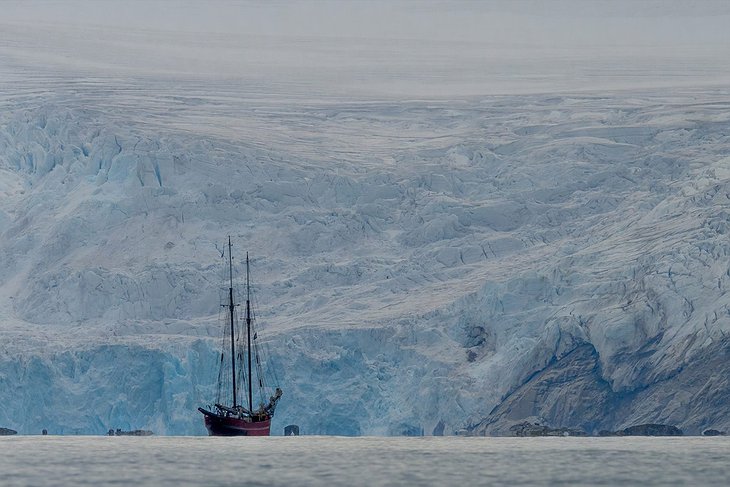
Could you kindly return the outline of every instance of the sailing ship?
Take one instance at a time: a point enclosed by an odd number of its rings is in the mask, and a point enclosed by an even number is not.
[[[227,249],[229,286],[226,302],[220,306],[225,309],[222,346],[219,362],[218,389],[216,401],[213,407],[197,408],[204,416],[205,425],[210,436],[269,436],[271,423],[278,402],[282,395],[282,390],[277,386],[271,396],[265,402],[268,378],[263,366],[271,364],[263,362],[264,347],[259,345],[257,332],[255,328],[255,315],[252,303],[249,257],[246,253],[245,326],[241,326],[237,311],[240,306],[234,299],[232,244],[229,235]],[[239,384],[248,390],[246,397],[240,398]],[[257,399],[261,401],[254,408],[254,383],[257,389]],[[274,373],[273,369],[268,372]],[[222,256],[226,254],[225,249]]]

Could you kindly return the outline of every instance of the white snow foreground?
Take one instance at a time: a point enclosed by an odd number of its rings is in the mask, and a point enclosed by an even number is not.
[[[521,418],[540,417],[554,426],[578,426],[593,431],[645,422],[670,423],[694,433],[708,427],[730,430],[727,381],[730,322],[728,215],[730,210],[730,100],[725,92],[689,91],[671,97],[640,93],[499,97],[455,102],[277,102],[228,94],[209,97],[204,86],[177,92],[124,79],[117,87],[91,80],[58,86],[52,93],[20,87],[2,93],[0,119],[0,405],[0,424],[25,433],[104,433],[108,428],[150,429],[159,434],[205,434],[197,407],[212,401],[217,362],[219,294],[224,282],[218,249],[230,233],[240,254],[250,251],[265,338],[284,390],[273,431],[295,422],[308,434],[450,434],[468,427],[478,434],[497,434]],[[588,350],[568,367],[563,359],[577,350]]]

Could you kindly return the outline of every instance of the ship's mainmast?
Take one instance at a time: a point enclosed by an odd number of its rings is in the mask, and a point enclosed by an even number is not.
[[[251,317],[250,294],[250,284],[249,261],[248,251],[246,254],[246,283],[247,289],[246,312],[247,333],[248,345],[248,387],[248,401],[249,411],[253,412],[252,403],[252,379],[253,379],[251,371],[252,367],[251,340]]]
[[[233,409],[237,407],[236,369],[235,362],[235,339],[234,316],[233,286],[232,277],[232,248],[231,239],[229,235],[229,241],[228,245],[229,249],[229,277],[230,281],[229,292],[230,326],[231,332],[231,351],[232,373]]]

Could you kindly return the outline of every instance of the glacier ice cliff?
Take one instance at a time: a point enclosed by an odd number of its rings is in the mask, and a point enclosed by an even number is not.
[[[252,256],[264,336],[284,390],[273,431],[295,422],[308,434],[499,434],[523,418],[538,417],[555,426],[583,428],[590,432],[652,422],[674,424],[690,434],[709,428],[730,429],[728,352],[730,325],[730,99],[725,91],[691,89],[671,93],[630,92],[486,97],[461,101],[393,101],[289,100],[285,103],[230,90],[212,94],[205,84],[177,88],[143,79],[107,81],[65,80],[47,92],[43,80],[3,88],[0,98],[0,407],[0,423],[24,433],[104,433],[110,428],[153,430],[156,434],[205,434],[197,407],[212,401],[218,341],[217,317],[223,278],[218,249],[228,233]]]

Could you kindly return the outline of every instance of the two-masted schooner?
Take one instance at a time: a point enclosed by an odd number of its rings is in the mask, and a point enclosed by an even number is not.
[[[258,335],[255,328],[255,316],[252,304],[249,258],[246,253],[245,326],[241,326],[237,311],[240,306],[234,300],[232,243],[230,237],[227,244],[229,285],[226,303],[221,305],[225,310],[225,322],[223,328],[223,343],[219,359],[218,390],[216,401],[213,407],[197,409],[204,415],[205,424],[210,436],[270,436],[271,421],[282,392],[278,386],[274,388],[274,393],[266,401],[267,382],[263,368],[266,364],[262,361],[263,349],[258,343]],[[247,393],[245,398],[240,398],[241,384]],[[254,406],[254,387],[256,387],[258,404]]]

